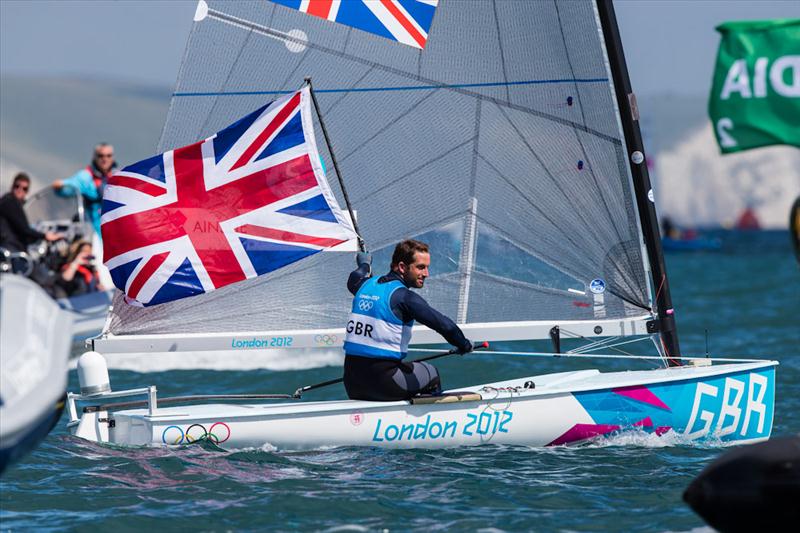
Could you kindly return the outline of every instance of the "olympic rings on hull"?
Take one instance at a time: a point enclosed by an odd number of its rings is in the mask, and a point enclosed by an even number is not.
[[[207,440],[215,444],[220,444],[229,440],[231,433],[230,427],[226,423],[218,421],[213,423],[208,430],[203,424],[197,423],[192,424],[184,431],[181,427],[174,425],[169,426],[162,431],[162,443],[170,445],[189,444],[204,440]]]
[[[175,425],[171,425],[164,429],[162,436],[162,442],[165,444],[169,444],[176,445],[182,443],[185,437],[185,433],[180,427]],[[177,430],[180,436],[174,437],[176,431],[169,431],[172,430]]]
[[[315,341],[318,345],[331,346],[335,344],[338,340],[336,335],[330,335],[325,334],[325,335],[315,335]]]

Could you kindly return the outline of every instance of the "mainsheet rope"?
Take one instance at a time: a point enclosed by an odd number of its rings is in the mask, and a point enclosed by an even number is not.
[[[479,354],[494,355],[508,355],[515,356],[567,358],[587,358],[610,359],[654,360],[661,361],[664,359],[660,356],[621,355],[617,354],[597,354],[565,353],[557,354],[550,352],[525,352],[511,351],[481,350]],[[675,358],[688,361],[692,361],[696,360],[714,362],[735,362],[742,363],[765,362],[765,359],[733,358],[699,357],[675,356]],[[409,348],[408,352],[431,352],[436,350],[421,348]]]

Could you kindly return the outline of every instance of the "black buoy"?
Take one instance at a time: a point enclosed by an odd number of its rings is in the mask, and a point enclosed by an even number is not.
[[[768,531],[797,531],[800,524],[800,436],[778,438],[765,442],[745,446],[726,452],[711,463],[690,483],[683,495],[684,501],[712,527],[721,532]]]

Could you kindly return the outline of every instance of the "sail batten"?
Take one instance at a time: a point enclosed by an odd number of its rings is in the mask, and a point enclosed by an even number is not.
[[[411,236],[431,244],[431,276],[421,294],[435,307],[464,324],[535,320],[595,322],[601,314],[612,320],[627,320],[652,308],[647,265],[621,123],[600,21],[594,1],[519,2],[512,0],[438,1],[423,49],[265,0],[259,2],[209,1],[207,17],[195,21],[160,144],[163,149],[196,141],[270,99],[296,90],[306,76],[313,79],[315,92],[363,237],[374,257],[373,271],[387,270],[394,243]],[[139,311],[115,304],[109,332],[117,335],[338,329],[346,320],[350,297],[344,282],[354,266],[353,255],[334,253],[323,259],[313,257],[275,272],[196,297],[191,308],[176,302]],[[319,146],[324,168],[333,171],[331,156],[326,147]],[[343,205],[342,189],[334,182],[330,193]]]

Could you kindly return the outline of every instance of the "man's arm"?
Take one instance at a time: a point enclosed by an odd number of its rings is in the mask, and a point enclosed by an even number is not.
[[[74,196],[78,192],[85,196],[83,184],[86,180],[86,175],[89,173],[84,168],[68,178],[61,180],[57,180],[52,184],[53,188],[57,191],[60,196]]]
[[[370,254],[363,252],[359,252],[356,257],[358,268],[349,275],[347,286],[349,291],[354,295],[365,281],[371,277],[371,258]]]
[[[400,311],[402,321],[413,319],[441,334],[447,341],[458,349],[460,353],[465,353],[473,350],[471,342],[467,340],[460,328],[449,318],[431,307],[422,297],[408,289],[401,288],[392,295],[392,309]],[[398,299],[395,303],[395,294]]]

